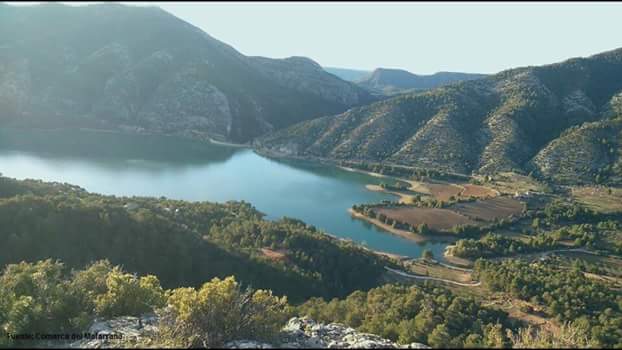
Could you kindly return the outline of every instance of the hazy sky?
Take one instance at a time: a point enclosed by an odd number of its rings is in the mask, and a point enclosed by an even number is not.
[[[202,29],[214,37],[231,45],[244,54],[279,58],[291,56],[307,56],[324,66],[365,69],[380,67],[402,68],[417,73],[427,74],[439,71],[456,71],[490,73],[518,66],[547,64],[578,56],[586,56],[600,52],[622,47],[622,3],[432,3],[200,3],[196,2],[180,3],[153,3]]]

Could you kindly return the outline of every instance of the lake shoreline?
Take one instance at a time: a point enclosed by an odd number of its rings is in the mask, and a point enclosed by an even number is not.
[[[68,131],[75,130],[81,132],[86,132],[108,134],[128,135],[147,136],[155,136],[180,138],[190,140],[207,142],[211,144],[221,146],[253,149],[252,145],[249,143],[237,143],[217,140],[208,134],[202,135],[190,135],[183,133],[166,133],[150,131],[145,130],[141,131],[129,129],[115,128],[116,129],[104,128],[73,127],[61,128],[57,127],[53,128],[27,128],[6,126],[1,128],[9,130],[27,130],[49,132]]]
[[[348,210],[352,217],[365,221],[387,232],[418,243],[434,242],[447,243],[455,242],[459,238],[450,236],[425,236],[407,231],[394,228],[394,227],[385,224],[376,219],[370,218],[362,214],[355,212],[351,207]]]
[[[378,225],[369,225],[343,212],[355,204],[394,199],[387,193],[370,191],[364,188],[367,184],[379,183],[378,179],[386,176],[355,171],[365,176],[353,174],[334,163],[300,158],[300,164],[289,164],[286,159],[271,159],[250,149],[245,145],[237,145],[216,140],[202,141],[203,145],[214,150],[203,152],[186,167],[183,159],[178,163],[171,163],[166,159],[179,159],[179,154],[197,149],[198,144],[177,142],[179,135],[146,134],[129,130],[118,130],[83,128],[68,128],[45,129],[31,134],[32,129],[5,128],[7,136],[6,149],[18,151],[6,155],[7,176],[19,179],[34,178],[49,181],[74,183],[93,193],[125,197],[159,197],[196,202],[214,202],[223,203],[230,200],[246,200],[258,208],[272,220],[285,216],[303,219],[306,223],[319,227],[356,245],[382,255],[398,259],[417,257],[421,254],[426,239],[409,234],[400,236]],[[37,142],[47,145],[61,145],[53,153],[32,151],[31,144],[38,146]],[[270,180],[253,175],[254,171],[277,172]],[[446,244],[433,242],[428,246],[440,255]],[[71,154],[62,160],[63,168],[55,166],[59,154]],[[89,145],[100,146],[93,151],[72,153],[74,149],[89,149]],[[285,195],[293,199],[273,197],[272,189]],[[235,148],[244,148],[234,157],[228,153]],[[301,186],[312,186],[315,190],[302,190]],[[296,199],[297,193],[304,194],[304,199]],[[128,161],[146,159],[154,162]],[[33,141],[22,144],[24,139]],[[311,169],[305,163],[315,165]],[[154,151],[159,155],[152,158]],[[317,211],[314,206],[322,206]]]
[[[375,192],[379,192],[388,194],[396,196],[399,198],[398,202],[401,203],[405,204],[409,204],[414,203],[415,199],[415,195],[412,195],[399,192],[395,191],[388,190],[378,185],[375,185],[369,184],[365,186],[367,190]]]

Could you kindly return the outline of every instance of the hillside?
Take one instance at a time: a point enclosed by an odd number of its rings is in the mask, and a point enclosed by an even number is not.
[[[567,130],[587,122],[598,122],[620,114],[620,94],[622,90],[622,48],[585,58],[575,58],[560,63],[543,66],[512,69],[481,79],[458,83],[424,92],[404,94],[366,106],[353,108],[339,115],[324,117],[292,126],[259,139],[256,143],[258,151],[278,156],[290,156],[388,163],[417,167],[424,167],[465,174],[476,173],[490,174],[502,171],[528,172],[534,170],[545,175],[550,174],[554,158],[561,148],[554,141]],[[619,164],[619,154],[613,145],[613,152],[604,157],[595,154],[602,151],[595,147],[582,151],[587,152],[582,161],[595,181],[593,170]],[[565,169],[567,182],[577,182],[582,175],[574,169]],[[611,136],[607,142],[616,142],[614,123],[607,127]]]
[[[388,95],[418,90],[425,90],[440,87],[451,83],[482,78],[487,75],[481,74],[476,74],[453,72],[439,72],[429,75],[417,75],[405,70],[398,69],[378,68],[366,77],[357,81],[358,85],[371,91]]]
[[[25,261],[30,262],[49,258],[62,260],[69,268],[81,268],[95,260],[108,259],[111,263],[121,265],[130,272],[156,275],[165,287],[197,286],[212,278],[233,275],[244,283],[259,288],[267,288],[296,302],[312,296],[333,297],[344,296],[356,290],[372,288],[379,283],[386,260],[352,243],[335,239],[298,220],[285,218],[275,221],[264,220],[262,214],[246,202],[229,202],[222,204],[206,202],[189,202],[159,198],[127,198],[92,194],[76,186],[31,180],[21,181],[0,176],[0,263],[0,271],[9,264]]]
[[[84,127],[118,129],[193,136],[245,142],[258,135],[318,116],[343,112],[349,107],[374,100],[366,91],[327,72],[310,59],[297,57],[278,59],[245,56],[197,28],[156,7],[141,7],[106,4],[83,6],[67,6],[53,3],[34,6],[10,6],[3,3],[0,13],[0,124],[27,127]]]
[[[544,148],[535,156],[530,165],[541,172],[541,175],[561,183],[593,183],[602,184],[606,182],[610,185],[622,184],[622,142],[622,117],[617,119],[592,122],[571,128]]]

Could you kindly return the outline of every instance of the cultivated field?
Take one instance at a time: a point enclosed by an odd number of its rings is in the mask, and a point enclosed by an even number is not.
[[[488,182],[485,184],[504,194],[509,194],[513,195],[517,192],[522,193],[527,191],[532,192],[547,192],[547,186],[530,177],[510,172],[503,172],[494,176],[494,180],[492,182]],[[481,181],[485,181],[483,176],[476,176],[475,178]]]
[[[572,195],[577,201],[595,210],[607,213],[616,212],[622,212],[622,189],[618,188],[611,188],[611,193],[609,193],[609,189],[605,187],[587,187],[574,187],[571,189]]]
[[[434,230],[446,230],[450,229],[454,226],[462,224],[469,224],[474,225],[477,223],[465,216],[448,209],[428,208],[404,207],[397,207],[395,208],[383,208],[373,209],[378,213],[383,214],[389,218],[405,223],[416,226],[424,223]]]
[[[460,186],[449,184],[427,183],[424,185],[429,189],[429,193],[437,199],[444,201],[448,201],[452,196],[457,198],[464,189]]]
[[[479,198],[487,198],[496,197],[498,194],[498,192],[490,188],[478,185],[468,184],[463,185],[464,188],[460,194],[460,196],[465,197],[469,197],[471,196]]]
[[[471,218],[477,218],[486,221],[492,221],[497,218],[504,218],[513,214],[517,215],[521,213],[523,209],[523,205],[520,201],[506,197],[491,198],[493,199],[478,200],[474,202],[462,203],[457,204],[452,208],[457,212]]]

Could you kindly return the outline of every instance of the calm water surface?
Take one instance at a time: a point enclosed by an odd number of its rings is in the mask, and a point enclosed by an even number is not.
[[[441,257],[446,244],[435,242],[420,244],[392,235],[362,221],[353,219],[347,211],[353,204],[376,202],[392,197],[387,195],[366,190],[364,186],[370,183],[378,184],[380,180],[370,176],[346,171],[333,167],[308,163],[276,161],[258,155],[248,149],[209,144],[172,137],[130,135],[83,131],[28,131],[0,128],[0,172],[6,176],[22,179],[29,178],[65,182],[78,185],[91,192],[123,196],[150,196],[197,201],[214,201],[243,200],[251,203],[271,220],[286,216],[301,219],[336,236],[351,239],[372,249],[419,258],[423,249],[431,249],[436,257]]]

